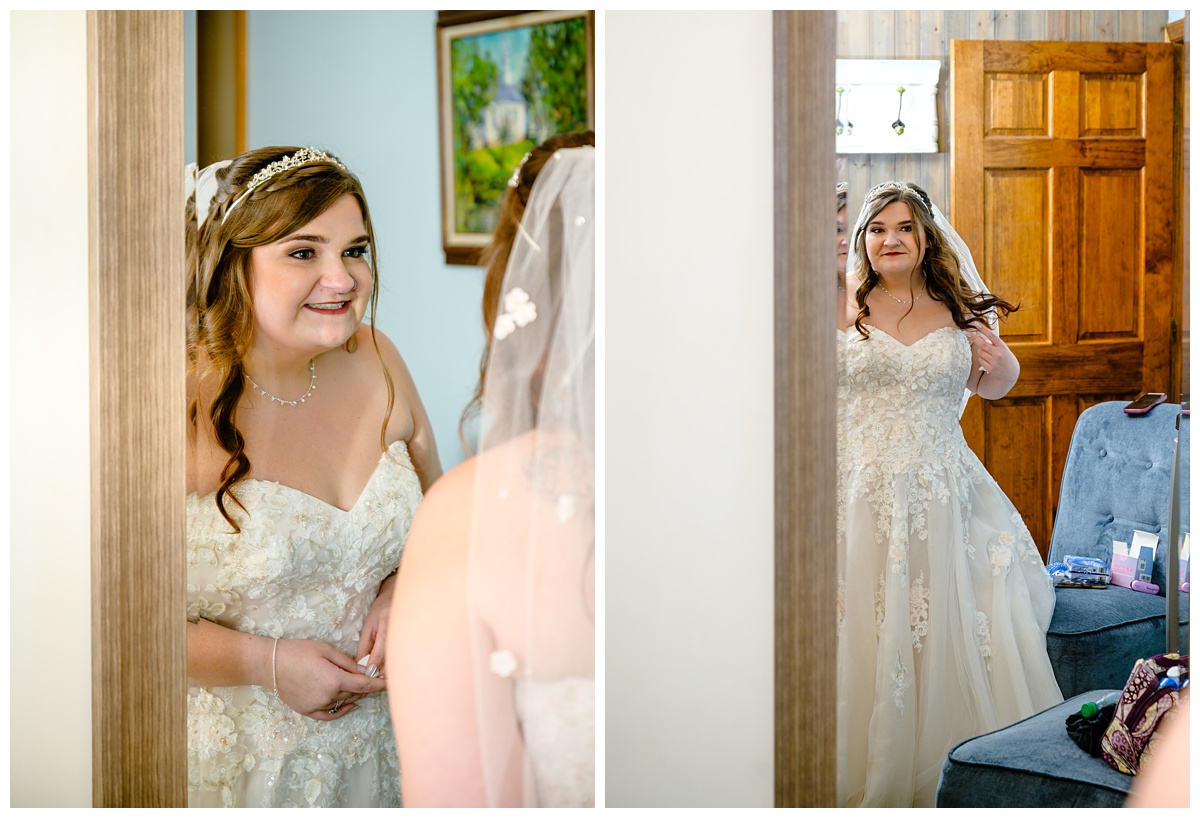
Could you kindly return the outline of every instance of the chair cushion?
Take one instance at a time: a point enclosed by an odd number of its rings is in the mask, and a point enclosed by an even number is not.
[[[1066,697],[1101,687],[1122,688],[1136,660],[1166,652],[1165,621],[1166,598],[1115,586],[1102,590],[1065,588],[1056,589],[1056,607],[1047,635],[1047,651],[1062,693]],[[1180,651],[1187,654],[1189,642],[1189,594],[1180,593]]]
[[[1134,778],[1118,772],[1100,758],[1092,757],[1072,741],[1065,729],[1066,716],[1078,712],[1084,702],[1097,700],[1110,690],[1095,690],[1075,697],[1008,727],[964,741],[952,749],[943,765],[936,796],[936,807],[1006,807],[1010,808],[1061,807],[1122,807]]]

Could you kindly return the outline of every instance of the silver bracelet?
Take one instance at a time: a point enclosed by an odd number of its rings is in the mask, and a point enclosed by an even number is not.
[[[276,656],[279,637],[277,637],[274,642],[272,654],[272,670],[273,692],[277,698],[278,696],[277,680],[276,671]]]

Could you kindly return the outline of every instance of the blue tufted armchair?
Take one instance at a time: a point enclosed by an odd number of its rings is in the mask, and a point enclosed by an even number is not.
[[[1152,581],[1161,588],[1157,596],[1113,585],[1103,591],[1067,588],[1056,590],[1056,607],[1047,637],[1047,649],[1063,695],[1068,698],[1093,689],[1122,688],[1136,659],[1165,652],[1167,582],[1178,584],[1177,567],[1167,568],[1167,538],[1171,471],[1179,405],[1161,404],[1142,417],[1124,414],[1124,402],[1107,402],[1088,408],[1078,418],[1066,461],[1048,561],[1062,561],[1066,555],[1091,556],[1110,564],[1113,539],[1130,542],[1135,529],[1159,535]],[[1180,532],[1189,531],[1188,415],[1180,422]],[[1188,652],[1188,594],[1179,594],[1180,651]]]
[[[1112,585],[1104,590],[1057,588],[1056,608],[1047,636],[1047,650],[1066,701],[1000,730],[964,741],[951,750],[943,766],[935,803],[940,807],[1121,807],[1133,780],[1076,747],[1065,731],[1065,719],[1084,704],[1124,685],[1136,659],[1165,652],[1167,644],[1166,583],[1178,583],[1177,567],[1167,565],[1171,478],[1179,405],[1161,404],[1145,416],[1126,416],[1122,401],[1091,406],[1078,418],[1065,467],[1049,555],[1050,562],[1061,561],[1067,554],[1096,557],[1110,563],[1112,539],[1130,542],[1134,529],[1155,533],[1160,537],[1152,579],[1162,590],[1155,596]],[[1189,531],[1188,418],[1180,418],[1180,532]],[[1179,594],[1179,651],[1187,653],[1188,594]]]

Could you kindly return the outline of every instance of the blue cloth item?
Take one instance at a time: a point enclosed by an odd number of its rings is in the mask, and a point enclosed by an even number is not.
[[[1011,808],[1081,807],[1122,807],[1134,778],[1114,770],[1101,758],[1092,757],[1072,740],[1065,727],[1067,716],[1078,712],[1085,701],[1097,702],[1110,690],[1094,690],[1077,696],[1008,727],[964,741],[952,749],[943,765],[936,798],[936,807]],[[1089,591],[1081,591],[1085,594],[1102,595]]]
[[[1131,543],[1135,529],[1159,535],[1152,581],[1161,588],[1157,596],[1111,585],[1105,589],[1056,588],[1056,607],[1047,636],[1047,650],[1063,695],[1067,697],[1091,689],[1123,686],[1136,659],[1159,654],[1166,650],[1165,591],[1168,575],[1177,578],[1177,567],[1167,571],[1167,534],[1171,470],[1178,404],[1161,404],[1145,415],[1131,416],[1123,413],[1124,402],[1107,402],[1088,408],[1078,418],[1065,465],[1048,562],[1066,562],[1067,555],[1089,557],[1110,563],[1113,539]],[[1189,419],[1185,415],[1181,421],[1180,534],[1189,531]],[[1180,593],[1180,650],[1187,653],[1189,594]]]
[[[1068,554],[1065,558],[1065,563],[1069,571],[1077,573],[1110,575],[1110,567],[1107,562],[1090,557],[1082,557]]]

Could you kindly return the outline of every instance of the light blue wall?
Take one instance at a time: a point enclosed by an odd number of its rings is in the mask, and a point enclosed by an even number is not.
[[[184,40],[185,86],[184,100],[185,104],[185,163],[197,162],[197,130],[196,126],[197,96],[196,69],[196,11],[184,10]]]
[[[458,417],[473,391],[483,340],[480,312],[483,272],[479,267],[445,266],[441,244],[436,77],[435,11],[327,12],[250,12],[247,18],[247,143],[251,148],[272,145],[314,145],[335,152],[363,182],[377,236],[381,286],[377,326],[393,340],[408,365],[432,421],[444,468],[465,459],[457,434]]]

